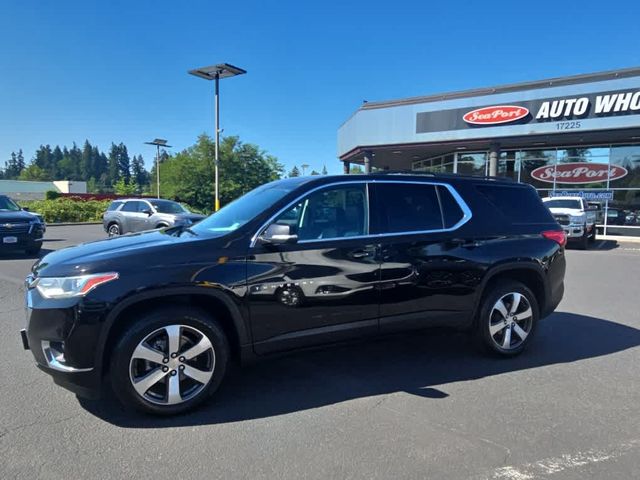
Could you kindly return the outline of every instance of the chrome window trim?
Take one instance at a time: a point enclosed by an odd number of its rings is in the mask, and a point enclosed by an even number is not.
[[[273,215],[265,222],[261,226],[252,237],[250,244],[250,248],[254,248],[259,235],[279,216],[292,206],[307,196],[320,190],[341,185],[360,184],[365,184],[366,188],[367,202],[367,228],[369,228],[370,216],[372,211],[370,203],[369,192],[369,185],[386,183],[397,184],[407,184],[441,186],[449,191],[459,206],[463,214],[462,218],[453,226],[448,228],[425,230],[393,232],[345,237],[336,237],[319,239],[299,240],[296,244],[307,244],[338,240],[373,239],[405,235],[411,235],[452,232],[458,229],[468,222],[472,217],[472,212],[464,200],[452,186],[444,182],[432,181],[421,181],[394,179],[396,180],[384,179],[370,179],[366,180],[359,180],[335,182],[318,186],[310,190],[305,192],[290,202]]]

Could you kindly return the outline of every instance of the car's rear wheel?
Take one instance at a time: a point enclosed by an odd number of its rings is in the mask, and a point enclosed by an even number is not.
[[[117,236],[121,234],[121,230],[119,224],[115,223],[113,223],[108,226],[107,232],[109,237]]]
[[[592,227],[592,233],[589,239],[590,244],[591,243],[595,243],[597,239],[597,228],[595,224]]]
[[[167,415],[182,413],[193,408],[208,398],[219,386],[225,374],[229,355],[228,342],[223,331],[215,321],[200,309],[171,307],[147,314],[125,331],[113,351],[111,362],[111,379],[114,391],[123,404],[148,413]]]
[[[477,335],[483,346],[490,351],[503,356],[513,356],[522,352],[530,342],[535,332],[539,316],[539,308],[535,296],[530,289],[520,282],[506,281],[498,284],[490,290],[484,298],[477,320]]]

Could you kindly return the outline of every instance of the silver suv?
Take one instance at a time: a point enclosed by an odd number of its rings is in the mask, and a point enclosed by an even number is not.
[[[170,200],[152,199],[137,199],[121,199],[113,201],[103,215],[103,226],[109,236],[113,236],[128,233],[197,223],[205,217],[204,215],[194,214],[178,203]]]

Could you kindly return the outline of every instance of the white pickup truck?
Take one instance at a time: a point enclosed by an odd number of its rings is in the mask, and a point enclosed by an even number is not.
[[[596,237],[596,209],[589,205],[585,198],[577,197],[548,197],[543,199],[544,204],[547,206],[556,220],[562,227],[569,241],[577,242],[578,247],[582,249],[587,249],[589,244],[595,241]]]

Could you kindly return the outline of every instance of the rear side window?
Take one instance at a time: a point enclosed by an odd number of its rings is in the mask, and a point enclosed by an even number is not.
[[[516,186],[488,185],[476,185],[477,190],[488,200],[491,205],[509,221],[514,224],[549,223],[553,223],[554,219],[548,209],[544,207],[538,195],[533,189]]]
[[[450,228],[456,225],[463,218],[464,214],[460,206],[451,193],[446,187],[438,186],[438,194],[442,210],[444,225],[445,228]]]
[[[115,201],[111,203],[107,209],[107,211],[113,211],[118,209],[118,207],[124,202],[119,201]]]
[[[436,187],[428,184],[392,183],[380,183],[375,185],[378,210],[379,224],[376,228],[380,231],[373,233],[392,233],[415,232],[430,230],[440,230],[444,227]]]
[[[126,202],[124,206],[122,207],[121,211],[128,212],[138,212],[142,209],[139,209],[139,204],[143,203],[142,202],[134,201],[129,201],[131,202]]]

